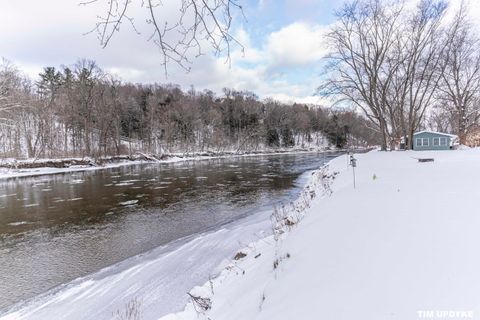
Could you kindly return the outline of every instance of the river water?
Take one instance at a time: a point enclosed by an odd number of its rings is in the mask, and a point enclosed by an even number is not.
[[[262,210],[269,210],[274,204],[293,200],[302,188],[301,176],[335,156],[316,153],[242,157],[160,164],[132,165],[108,169],[4,180],[0,182],[0,310],[21,301],[35,296],[61,284],[92,273],[133,256],[186,236],[215,229],[223,225]]]

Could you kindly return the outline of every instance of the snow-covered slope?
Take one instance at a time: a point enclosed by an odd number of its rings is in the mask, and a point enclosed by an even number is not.
[[[303,220],[277,241],[272,236],[254,243],[244,250],[246,257],[234,262],[215,279],[191,291],[192,300],[181,313],[168,315],[164,319],[267,319],[324,319],[349,320],[420,319],[433,314],[434,318],[480,318],[480,149],[433,152],[373,152],[358,156],[357,189],[352,188],[352,168],[347,167],[346,156],[335,159],[330,165],[330,170],[340,172],[332,185],[333,195],[316,199]],[[435,158],[434,162],[420,163],[415,159],[421,157]]]

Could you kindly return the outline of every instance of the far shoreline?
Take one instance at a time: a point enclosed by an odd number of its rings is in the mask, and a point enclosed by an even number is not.
[[[133,165],[146,164],[151,164],[176,163],[181,162],[244,157],[282,155],[301,153],[324,153],[328,154],[349,151],[346,149],[337,149],[313,148],[311,149],[285,149],[256,151],[240,153],[234,152],[208,152],[186,153],[173,153],[165,154],[158,158],[154,156],[141,153],[133,155],[112,156],[101,158],[96,160],[90,157],[78,158],[30,159],[23,160],[9,159],[4,162],[0,162],[0,180],[9,180],[9,179],[69,173],[107,169]],[[353,149],[354,152],[363,152],[369,148]]]

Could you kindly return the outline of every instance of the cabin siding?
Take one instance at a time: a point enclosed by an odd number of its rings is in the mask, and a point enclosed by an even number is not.
[[[420,132],[413,135],[413,149],[418,151],[423,150],[450,150],[452,143],[452,136],[440,133],[430,132]]]

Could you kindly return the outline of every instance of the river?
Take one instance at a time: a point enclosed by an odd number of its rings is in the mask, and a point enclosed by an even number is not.
[[[7,307],[35,296],[57,286],[87,275],[131,257],[182,238],[211,230],[261,211],[270,210],[276,203],[292,201],[302,189],[302,175],[336,156],[317,153],[293,154],[241,157],[159,164],[153,163],[90,171],[11,179],[0,181],[0,308],[5,311]]]

